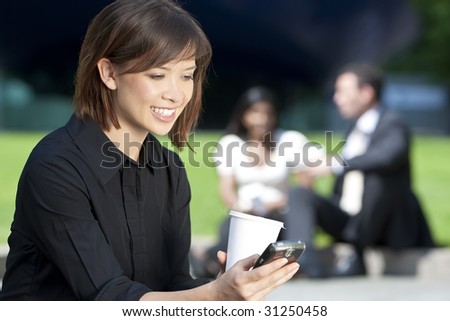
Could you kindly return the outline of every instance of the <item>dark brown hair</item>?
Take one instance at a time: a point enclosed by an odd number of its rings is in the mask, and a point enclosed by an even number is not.
[[[340,69],[338,75],[341,75],[345,73],[350,73],[355,75],[357,79],[359,87],[366,85],[371,86],[374,91],[374,98],[376,101],[380,100],[383,87],[383,75],[381,70],[375,66],[367,63],[352,63],[347,65]]]
[[[94,119],[102,129],[108,129],[109,123],[120,129],[120,125],[112,106],[113,98],[113,92],[106,87],[101,80],[97,67],[97,62],[103,58],[109,59],[112,63],[124,68],[124,73],[136,73],[161,66],[175,59],[181,54],[192,54],[195,59],[197,68],[194,75],[194,86],[192,98],[169,132],[170,139],[179,148],[185,145],[189,131],[196,126],[201,111],[202,95],[202,88],[207,68],[211,58],[211,46],[206,36],[197,22],[192,16],[173,1],[165,0],[118,0],[105,7],[90,23],[80,51],[78,69],[76,75],[74,101],[76,115],[81,119],[88,116]]]
[[[243,93],[239,97],[234,108],[231,119],[227,127],[227,133],[236,135],[245,141],[248,140],[248,129],[244,126],[243,121],[244,114],[255,104],[261,102],[267,102],[271,107],[273,112],[274,124],[267,134],[265,135],[263,143],[266,148],[274,147],[275,143],[274,138],[274,132],[277,126],[278,118],[277,111],[278,113],[278,101],[273,91],[263,86],[256,86],[248,89]]]

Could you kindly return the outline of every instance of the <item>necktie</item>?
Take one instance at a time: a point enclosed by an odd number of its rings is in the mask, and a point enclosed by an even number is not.
[[[361,171],[353,170],[346,173],[343,180],[343,188],[340,203],[340,207],[351,215],[355,215],[359,213],[361,209],[364,186],[364,175]],[[365,152],[367,143],[366,138],[363,132],[355,128],[349,136],[348,144],[351,144],[351,158],[362,154]]]

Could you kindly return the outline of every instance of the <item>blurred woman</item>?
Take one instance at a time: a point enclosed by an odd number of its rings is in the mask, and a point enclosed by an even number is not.
[[[215,158],[219,180],[219,189],[221,198],[228,209],[278,220],[283,222],[287,211],[295,211],[295,205],[289,201],[289,192],[292,184],[310,188],[312,182],[308,176],[303,174],[306,164],[318,156],[319,152],[307,139],[304,135],[297,131],[278,129],[278,103],[273,92],[265,87],[259,86],[250,88],[241,95],[237,102],[227,129],[227,134],[221,138],[218,143]],[[194,256],[193,260],[195,273],[207,276],[213,276],[219,269],[216,263],[216,255],[219,250],[227,250],[229,219],[227,218],[220,228],[219,240],[217,244],[210,248],[204,253]],[[284,237],[282,232],[280,238]]]

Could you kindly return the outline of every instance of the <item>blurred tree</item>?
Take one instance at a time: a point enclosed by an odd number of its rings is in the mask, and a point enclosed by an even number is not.
[[[416,43],[406,53],[404,52],[396,56],[386,64],[386,69],[392,71],[426,74],[436,80],[450,83],[450,1],[446,0],[409,0],[413,8],[415,9],[421,20],[421,33]]]

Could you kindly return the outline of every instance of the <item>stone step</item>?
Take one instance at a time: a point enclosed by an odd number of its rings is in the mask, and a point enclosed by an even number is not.
[[[426,278],[441,278],[450,279],[450,248],[439,247],[433,248],[415,248],[398,251],[386,248],[378,247],[365,249],[364,258],[368,275],[373,276],[389,275],[408,276],[414,276]],[[330,247],[326,248],[320,250],[321,258],[324,264],[331,264],[331,262],[344,256],[350,255],[353,251],[352,246],[342,243],[338,243]],[[199,236],[194,236],[192,242],[192,248],[196,251],[200,251],[212,244],[215,238]]]
[[[415,276],[423,278],[437,278],[450,279],[450,248],[441,248],[436,248],[424,249],[420,248],[397,251],[385,248],[369,248],[365,250],[364,257],[368,274],[372,276],[389,275],[394,275]],[[335,244],[337,245],[321,250],[321,256],[325,262],[330,261],[343,256],[349,255],[353,252],[351,246],[344,244]],[[192,246],[193,250],[201,250],[207,247],[215,240],[211,237],[195,236],[192,241]],[[6,245],[0,245],[0,279],[2,279],[5,269],[6,256],[10,247]]]
[[[364,255],[364,259],[368,275],[373,276],[387,275],[410,276],[415,276],[423,278],[441,278],[450,279],[450,248],[437,247],[435,248],[414,248],[395,251],[389,248],[377,247],[366,248]],[[329,248],[323,249],[321,252],[323,260],[330,262],[340,257],[349,255],[353,252],[353,248],[347,244],[342,244],[338,243]]]
[[[365,255],[365,259],[369,262],[368,266],[372,269],[368,272],[375,275],[383,274],[388,275],[414,275],[426,278],[450,278],[450,248],[442,248],[422,249],[420,248],[397,251],[386,249],[375,249],[369,249]]]

